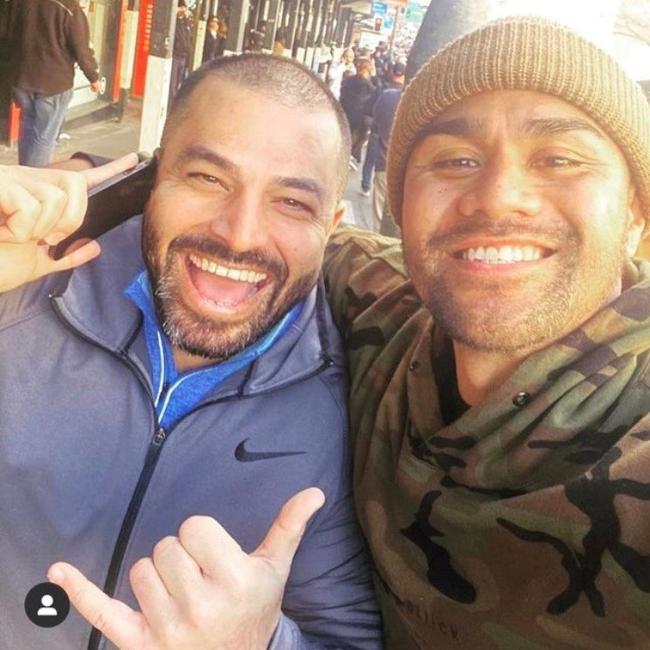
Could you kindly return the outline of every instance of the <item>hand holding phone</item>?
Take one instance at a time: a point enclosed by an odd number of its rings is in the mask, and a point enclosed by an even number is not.
[[[0,166],[0,292],[5,292],[49,274],[79,266],[99,255],[99,245],[92,240],[56,261],[49,256],[51,248],[66,238],[79,227],[86,212],[88,189],[134,166],[138,160],[134,153],[103,166],[80,173],[51,169],[40,169],[17,166]]]
[[[154,158],[148,158],[122,173],[117,174],[92,187],[88,193],[87,209],[81,226],[56,246],[53,255],[54,259],[60,259],[73,243],[81,239],[95,239],[134,216],[142,213],[150,194],[155,178],[156,163]]]

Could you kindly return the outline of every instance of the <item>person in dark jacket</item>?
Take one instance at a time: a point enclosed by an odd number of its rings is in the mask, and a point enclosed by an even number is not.
[[[219,21],[217,16],[212,16],[208,22],[204,43],[202,59],[202,63],[212,60],[218,56],[217,50],[219,41],[218,35],[219,33]]]
[[[173,98],[187,76],[189,67],[189,63],[192,50],[192,42],[193,38],[191,21],[187,10],[186,0],[179,0],[178,2],[174,41],[173,48],[172,67],[172,71],[170,87],[171,97]]]
[[[384,206],[386,198],[386,161],[389,141],[394,118],[404,85],[405,65],[396,62],[392,67],[390,85],[382,91],[373,108],[372,117],[372,130],[371,139],[375,135],[376,143],[374,166],[373,199],[374,229],[385,234],[397,235],[396,227],[389,214],[384,224]]]
[[[18,147],[19,161],[21,165],[44,167],[50,162],[60,128],[73,93],[74,67],[76,62],[90,83],[92,92],[99,92],[100,88],[97,63],[89,43],[89,30],[86,16],[76,0],[30,0],[13,3],[10,21],[10,35],[13,77],[12,83],[14,99],[21,109],[22,121]]]
[[[98,177],[20,167],[0,168],[0,199],[12,198],[11,213],[0,213],[0,550],[0,648],[43,648],[43,631],[26,618],[23,604],[28,588],[48,577],[66,590],[80,614],[47,631],[47,650],[112,647],[149,650],[236,648],[240,650],[380,649],[381,628],[362,542],[351,504],[346,403],[347,386],[341,341],[329,315],[319,274],[325,243],[344,212],[340,199],[346,184],[349,138],[345,116],[322,80],[293,60],[263,55],[223,57],[205,64],[183,85],[170,112],[162,140],[155,184],[144,216],[130,219],[101,238],[101,256],[94,241],[55,261],[48,256],[48,246],[76,229],[85,211],[86,186]],[[293,88],[292,103],[287,103],[286,87]]]
[[[388,90],[396,89],[401,92],[404,84],[405,66],[402,62],[396,62],[390,68],[389,83],[379,93],[372,112],[372,124],[362,170],[361,193],[365,196],[370,196],[371,188],[375,187],[373,203],[375,218],[374,229],[379,231],[382,221],[382,213],[385,196],[385,159],[392,122],[392,116],[397,105],[393,98],[389,101],[382,101],[383,94]],[[376,113],[378,104],[381,104],[380,117]],[[389,105],[390,119],[384,117]],[[373,175],[378,181],[381,187],[377,188],[377,182],[373,183]],[[380,172],[378,180],[376,172]]]
[[[372,65],[369,59],[360,59],[355,63],[357,74],[344,80],[341,86],[340,102],[348,119],[352,140],[352,146],[351,151],[353,164],[361,162],[361,150],[367,139],[370,122],[370,113],[377,90],[371,80],[372,74]]]
[[[216,52],[217,56],[223,56],[225,52],[226,45],[228,33],[228,25],[227,18],[221,17],[219,20],[219,27],[217,39],[217,43]]]

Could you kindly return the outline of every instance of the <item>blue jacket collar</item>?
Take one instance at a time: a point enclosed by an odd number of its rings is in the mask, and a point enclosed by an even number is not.
[[[74,271],[62,293],[52,298],[58,313],[78,334],[99,346],[124,357],[137,366],[145,377],[150,377],[148,361],[142,330],[142,313],[123,291],[133,277],[145,269],[141,254],[141,217],[135,217],[101,238],[102,254],[90,263]],[[306,298],[300,315],[283,338],[251,366],[236,373],[217,388],[215,397],[223,397],[232,394],[247,395],[273,390],[307,377],[331,365],[344,365],[344,358],[325,298],[322,282]]]

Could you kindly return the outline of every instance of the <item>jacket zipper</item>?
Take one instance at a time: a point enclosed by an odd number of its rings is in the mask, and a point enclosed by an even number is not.
[[[159,424],[153,398],[145,377],[138,367],[129,358],[124,351],[117,352],[94,341],[81,332],[66,319],[55,301],[50,300],[55,313],[64,326],[86,342],[106,352],[123,363],[134,373],[144,389],[152,409],[154,425],[154,431],[140,475],[125,515],[114,547],[104,585],[103,591],[112,598],[119,575],[125,551],[143,499],[164,442],[168,434]],[[102,633],[96,628],[92,628],[88,644],[88,650],[97,650],[101,641]]]
[[[103,589],[105,593],[112,597],[115,589],[122,565],[124,556],[132,530],[137,518],[140,507],[161,451],[163,444],[167,437],[167,433],[162,427],[158,426],[150,443],[146,458],[135,489],[123,520],[110,562]],[[92,628],[88,645],[88,650],[97,650],[101,641],[102,633],[96,628]]]
[[[151,406],[155,425],[155,430],[138,481],[119,531],[102,591],[112,598],[122,565],[125,551],[143,499],[164,443],[173,430],[189,413],[178,421],[168,432],[159,425],[153,398],[145,377],[124,351],[117,352],[104,346],[83,334],[67,320],[54,300],[50,300],[56,315],[65,327],[83,340],[115,357],[123,363],[134,373],[145,390]],[[263,395],[277,390],[273,388],[267,391],[260,391],[252,395],[236,394],[212,400],[198,406],[191,413],[216,404]],[[300,381],[306,381],[335,364],[329,356],[324,353],[322,364],[312,372],[285,384],[282,389]],[[92,628],[88,643],[87,650],[98,650],[103,634],[96,628]]]

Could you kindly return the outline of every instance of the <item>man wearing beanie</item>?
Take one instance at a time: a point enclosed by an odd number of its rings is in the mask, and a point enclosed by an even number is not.
[[[397,113],[388,156],[387,179],[392,211],[403,230],[404,250],[393,240],[349,230],[335,237],[325,264],[331,304],[349,350],[356,506],[374,560],[376,585],[384,616],[386,647],[395,650],[465,648],[475,650],[641,649],[650,643],[650,265],[632,259],[650,214],[650,109],[640,90],[608,55],[570,30],[537,18],[512,18],[492,23],[453,42],[429,60],[404,92]]]

